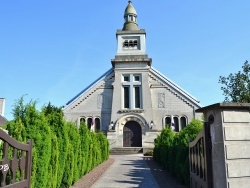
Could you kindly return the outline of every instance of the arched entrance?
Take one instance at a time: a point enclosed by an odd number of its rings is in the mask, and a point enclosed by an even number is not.
[[[142,147],[142,130],[140,124],[134,121],[130,121],[126,123],[123,129],[123,147]]]

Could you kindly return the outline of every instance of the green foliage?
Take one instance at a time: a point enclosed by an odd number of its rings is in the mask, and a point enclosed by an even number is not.
[[[155,145],[154,149],[153,154],[154,159],[160,163],[163,166],[170,171],[170,173],[179,179],[179,181],[185,183],[186,186],[189,186],[189,151],[188,153],[189,147],[189,142],[194,139],[195,139],[199,132],[202,130],[203,126],[202,122],[194,119],[183,130],[178,133],[174,133],[169,127],[164,129],[161,133],[155,140]]]
[[[62,109],[49,104],[43,108],[40,113],[36,108],[36,101],[31,101],[25,105],[23,97],[16,102],[13,112],[14,116],[14,120],[8,122],[6,127],[12,137],[22,142],[27,142],[28,138],[33,140],[32,160],[32,167],[31,188],[66,188],[71,186],[76,181],[99,164],[108,159],[109,155],[109,147],[107,138],[101,133],[94,133],[89,131],[85,124],[81,124],[79,130],[73,123],[64,121]]]
[[[228,77],[220,76],[219,81],[223,86],[221,88],[225,97],[225,102],[235,102],[250,103],[250,65],[247,60],[242,67],[242,71],[238,71],[237,73],[230,73]]]

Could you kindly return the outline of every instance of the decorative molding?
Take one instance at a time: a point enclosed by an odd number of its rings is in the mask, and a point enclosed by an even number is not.
[[[134,110],[128,109],[124,110],[120,110],[117,112],[122,113],[142,113],[145,111],[142,109],[136,109]]]
[[[165,93],[158,93],[158,108],[165,108]]]

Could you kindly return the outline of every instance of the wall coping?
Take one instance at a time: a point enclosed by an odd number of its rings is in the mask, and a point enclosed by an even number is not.
[[[250,103],[228,103],[224,102],[226,103],[217,103],[204,107],[203,107],[199,109],[195,110],[195,112],[205,112],[209,110],[216,109],[239,109],[237,110],[242,109],[246,109],[250,111]]]

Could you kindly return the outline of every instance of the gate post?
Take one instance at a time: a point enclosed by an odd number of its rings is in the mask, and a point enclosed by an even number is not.
[[[212,174],[212,146],[211,141],[210,128],[211,122],[204,122],[204,129],[205,145],[206,164],[207,180],[207,186],[208,188],[212,188],[213,179]]]
[[[196,110],[196,112],[204,112],[204,121],[210,125],[205,125],[205,134],[206,140],[211,138],[211,142],[207,142],[211,144],[211,160],[207,160],[207,164],[211,171],[212,177],[212,184],[208,187],[219,188],[248,188],[250,184],[250,115],[250,103],[219,103],[212,105]],[[208,148],[206,148],[206,152],[209,154]],[[208,163],[211,161],[211,164]]]

